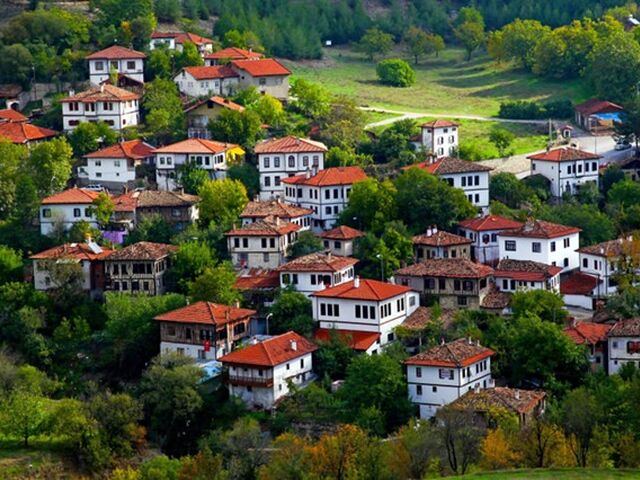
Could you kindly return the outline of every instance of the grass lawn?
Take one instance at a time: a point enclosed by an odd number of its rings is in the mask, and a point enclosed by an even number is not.
[[[381,85],[377,80],[374,63],[369,62],[360,54],[355,53],[347,48],[325,49],[325,58],[318,61],[285,62],[292,70],[295,75],[323,85],[335,94],[345,94],[355,99],[360,105],[377,106],[402,111],[437,113],[468,114],[487,116],[495,116],[498,112],[500,102],[507,100],[549,100],[570,99],[577,103],[590,97],[589,92],[582,81],[550,81],[522,72],[515,71],[507,66],[496,66],[487,55],[477,55],[469,62],[465,62],[463,50],[457,49],[447,49],[438,56],[425,59],[416,67],[417,84],[408,88],[397,88]]]
[[[383,112],[369,111],[365,111],[365,116],[367,124],[376,122],[388,119],[393,118],[399,117],[400,115],[389,113]]]
[[[471,480],[475,479],[482,480],[508,480],[512,479],[527,480],[603,480],[626,479],[636,479],[640,478],[640,470],[608,469],[583,469],[576,468],[572,469],[523,470],[486,473],[471,474],[464,476],[447,477],[448,480]]]
[[[54,440],[37,438],[30,440],[30,448],[24,448],[19,442],[4,439],[0,440],[0,479],[45,478],[58,478],[79,479],[83,477],[77,473],[71,462],[65,459],[61,450],[62,446]],[[55,475],[50,477],[46,475]]]

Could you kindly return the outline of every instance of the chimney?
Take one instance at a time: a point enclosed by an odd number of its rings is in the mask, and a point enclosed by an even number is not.
[[[85,234],[85,243],[90,244],[92,241],[92,237],[90,233],[88,232],[86,233]]]
[[[437,225],[433,225],[431,228],[432,230],[432,234],[436,234],[438,231]]]
[[[520,400],[520,391],[516,389],[515,392],[515,398],[516,400]]]
[[[327,259],[330,260],[332,259],[332,253],[330,249],[327,253]]]
[[[234,305],[235,307],[236,308],[240,308],[240,302],[238,301],[236,301]]]
[[[480,347],[480,340],[478,340],[480,339],[476,340],[476,346]]]
[[[474,393],[479,394],[480,392],[480,388],[479,384],[476,384],[474,387]]]
[[[354,280],[354,288],[359,288],[360,286],[360,277],[358,276],[356,276]]]
[[[103,93],[104,91],[104,84],[100,84],[100,92]]]
[[[290,347],[292,351],[297,351],[297,342],[294,340],[290,340]]]
[[[305,173],[305,178],[307,179],[311,178],[311,169],[307,169]]]
[[[441,337],[440,345],[442,346],[445,345],[445,341],[444,337]]]
[[[470,337],[467,338],[468,345],[473,345],[473,343],[474,343],[472,338]]]
[[[228,323],[230,320],[230,315],[229,308],[226,308],[225,311],[225,321]]]

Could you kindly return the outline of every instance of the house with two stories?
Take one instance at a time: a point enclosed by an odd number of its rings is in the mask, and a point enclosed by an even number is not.
[[[421,125],[420,142],[421,146],[425,149],[427,153],[437,158],[441,158],[447,156],[455,156],[458,149],[458,134],[459,124],[448,120],[440,119],[427,122]]]
[[[419,306],[419,294],[408,287],[369,279],[360,279],[357,275],[354,279],[325,289],[316,291],[310,295],[312,301],[313,319],[317,324],[321,337],[327,337],[331,330],[337,330],[361,340],[358,332],[366,332],[371,342],[364,351],[371,354],[380,352],[380,348],[395,340],[395,328],[403,323]]]
[[[562,267],[562,274],[579,267],[579,256],[577,251],[581,229],[530,218],[523,226],[518,229],[501,232],[498,236],[500,244],[499,249],[500,259],[525,260],[530,260],[548,265]]]
[[[151,164],[153,160],[153,153],[154,147],[140,139],[124,141],[118,143],[84,155],[85,165],[78,167],[78,177],[80,182],[87,184],[93,184],[97,183],[111,189],[120,189],[133,186],[136,179],[136,168],[144,164]]]
[[[473,242],[468,238],[440,230],[435,225],[427,228],[424,234],[417,235],[412,238],[415,262],[419,262],[426,259],[439,258],[470,258],[470,244]]]
[[[397,283],[411,288],[420,293],[425,300],[432,298],[437,299],[443,309],[465,308],[476,309],[481,307],[485,297],[489,293],[494,271],[491,267],[473,262],[465,258],[437,258],[427,260],[396,270],[393,277]]]
[[[249,408],[269,410],[275,406],[278,401],[289,394],[291,384],[298,388],[303,388],[312,382],[315,378],[312,354],[318,347],[310,341],[293,331],[289,332],[260,341],[252,342],[246,347],[238,349],[219,358],[225,370],[225,378],[229,391],[230,396],[240,398]]]
[[[215,360],[232,351],[239,343],[250,335],[251,319],[256,315],[256,311],[237,307],[224,305],[204,301],[200,301],[159,315],[153,319],[160,324],[160,353],[178,353],[194,359],[200,362]]]
[[[110,78],[112,71],[130,78],[140,83],[144,83],[144,66],[145,54],[116,44],[105,49],[92,53],[84,58],[88,61],[89,69],[89,80],[93,85],[98,86]]]
[[[303,174],[308,171],[317,172],[324,168],[325,155],[328,150],[326,146],[320,142],[293,136],[268,139],[258,143],[254,149],[257,159],[257,164],[260,175],[260,199],[265,200],[284,196],[284,187],[281,182],[285,178],[292,176]]]
[[[563,329],[564,333],[578,345],[583,345],[588,349],[589,362],[593,371],[603,368],[606,373],[608,366],[607,362],[608,356],[608,334],[613,325],[581,321],[575,321],[569,326]]]
[[[198,66],[184,67],[173,79],[177,85],[180,92],[191,97],[210,97],[213,95],[226,97],[241,89],[239,86],[239,75],[230,67],[226,65],[220,65],[218,66]]]
[[[210,66],[227,64],[235,60],[259,60],[264,58],[264,54],[250,50],[234,47],[228,47],[209,54],[205,55],[205,65]]]
[[[59,132],[46,128],[22,122],[0,122],[0,139],[5,139],[16,145],[25,145],[28,147],[35,144],[52,139],[58,136]]]
[[[203,58],[207,55],[213,52],[214,40],[189,32],[166,32],[154,31],[151,35],[149,46],[149,50],[153,50],[156,48],[162,47],[180,52],[184,51],[184,43],[191,43],[195,45],[198,51]]]
[[[524,224],[521,222],[496,215],[491,214],[483,216],[469,219],[461,221],[458,225],[458,234],[471,240],[471,259],[477,262],[490,265],[495,266],[499,260],[499,242],[498,235],[503,232],[521,228]]]
[[[262,58],[251,60],[235,60],[231,61],[230,66],[238,76],[240,90],[251,87],[255,87],[260,94],[267,94],[280,100],[287,100],[289,96],[289,77],[292,72],[275,59],[269,58]]]
[[[638,366],[640,361],[640,318],[630,318],[632,319],[621,320],[614,324],[609,331],[607,336],[608,340],[607,348],[608,358],[608,367],[607,371],[610,375],[618,373],[621,368],[628,363]]]
[[[332,229],[321,232],[318,236],[322,239],[323,243],[324,249],[331,252],[336,255],[345,256],[350,256],[354,254],[355,248],[355,244],[360,237],[364,236],[364,233],[359,230],[344,225],[340,225]]]
[[[146,218],[154,215],[158,215],[167,223],[181,229],[196,222],[199,218],[199,210],[198,205],[200,200],[198,196],[183,193],[178,191],[144,190],[140,191],[135,191],[128,194],[135,203],[135,220],[137,224]]]
[[[277,268],[280,278],[280,288],[292,287],[296,290],[308,296],[315,292],[350,281],[355,278],[354,267],[358,260],[354,258],[338,256],[331,253],[316,252],[293,259]]]
[[[300,232],[310,230],[312,210],[283,202],[280,198],[269,200],[256,200],[248,202],[240,216],[243,225],[247,225],[259,220],[269,217],[278,218],[282,221],[297,224],[300,228]]]
[[[153,151],[156,171],[156,182],[159,190],[175,190],[178,186],[177,181],[179,174],[179,167],[186,164],[191,163],[207,171],[210,179],[221,179],[226,178],[226,172],[232,164],[241,162],[245,152],[239,145],[197,138],[191,138],[158,148]]]
[[[167,292],[166,276],[172,257],[177,250],[176,246],[167,244],[143,241],[125,247],[110,254],[105,260],[106,280],[106,289],[111,291],[134,294],[142,294],[154,296],[162,295]]]
[[[597,188],[599,181],[599,163],[600,155],[595,154],[570,147],[562,147],[526,157],[531,161],[531,175],[540,175],[549,180],[551,196],[562,197],[565,193],[573,195],[577,193],[581,186],[592,182]]]
[[[222,96],[216,95],[197,101],[185,109],[185,113],[187,118],[187,134],[188,138],[200,138],[210,140],[211,134],[208,128],[209,122],[216,119],[223,110],[230,110],[242,112],[246,109],[244,107]]]
[[[346,167],[335,167],[324,169],[313,175],[308,170],[305,174],[288,177],[282,180],[284,187],[284,200],[288,203],[312,210],[312,229],[317,232],[333,228],[340,214],[346,207],[348,203],[353,184],[368,178],[365,172],[358,166],[350,166]]]
[[[462,338],[451,342],[438,345],[405,360],[407,371],[408,394],[411,402],[418,405],[420,418],[425,419],[433,417],[439,408],[453,402],[468,392],[495,387],[491,374],[491,358],[496,352],[471,339]]]
[[[71,131],[81,123],[86,122],[103,122],[113,129],[118,131],[128,127],[138,125],[140,121],[139,106],[140,94],[108,84],[102,84],[79,93],[72,95],[61,100],[63,119],[63,127],[65,132]]]
[[[527,260],[501,259],[495,268],[494,273],[494,277],[495,283],[500,291],[512,293],[517,291],[540,290],[546,290],[555,292],[559,291],[561,267],[549,265],[538,262]]]
[[[228,249],[233,264],[236,268],[247,269],[252,268],[273,269],[285,263],[290,245],[297,239],[297,235],[301,228],[298,224],[282,221],[277,217],[267,217],[226,232]]]
[[[83,221],[88,223],[92,228],[97,228],[98,224],[93,207],[93,203],[101,193],[96,191],[74,187],[44,198],[41,202],[39,215],[40,231],[42,235],[49,235],[58,228],[68,230],[75,224]]]

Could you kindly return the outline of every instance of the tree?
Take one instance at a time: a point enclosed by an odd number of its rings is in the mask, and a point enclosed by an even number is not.
[[[215,258],[211,249],[204,241],[193,240],[188,242],[180,244],[170,267],[170,277],[175,280],[180,291],[186,292],[189,283],[204,272],[208,268],[215,266]]]
[[[191,161],[183,164],[178,167],[178,182],[186,193],[195,195],[202,186],[210,179],[209,174],[206,170],[198,166],[195,162]]]
[[[143,415],[141,403],[126,393],[113,394],[106,392],[97,395],[90,400],[88,408],[92,416],[98,423],[101,430],[104,434],[105,442],[113,454],[119,458],[128,458],[132,456],[137,448],[144,442],[144,429],[138,425]]]
[[[581,228],[580,242],[581,246],[591,245],[615,238],[616,234],[616,227],[611,215],[603,212],[594,204],[564,203],[564,205],[552,207],[543,206],[540,210],[538,214],[539,219],[553,222],[569,226]],[[617,221],[624,221],[623,217]],[[593,197],[589,200],[593,202]],[[611,206],[614,210],[616,206]]]
[[[260,95],[257,101],[249,107],[252,110],[257,114],[262,122],[273,127],[279,126],[285,118],[285,114],[282,102],[270,95],[266,94],[264,95]]]
[[[490,183],[489,190],[491,199],[496,200],[506,205],[511,208],[520,208],[522,204],[530,199],[535,194],[514,175],[508,172],[500,172],[490,177]]]
[[[429,422],[418,421],[411,419],[408,424],[402,427],[397,434],[395,440],[391,441],[391,449],[390,456],[391,468],[396,478],[425,478],[431,465],[440,452],[440,446],[434,426]]]
[[[635,142],[636,151],[638,150],[640,141],[640,97],[635,96],[624,105],[624,110],[625,114],[622,118],[622,122],[615,122],[614,127],[617,133],[625,137],[630,137],[631,140]]]
[[[259,172],[255,166],[247,162],[243,162],[245,163],[233,165],[227,170],[227,178],[240,181],[246,187],[248,198],[254,198],[259,194],[260,188],[260,177]]]
[[[354,149],[364,136],[365,118],[363,111],[350,99],[346,97],[336,97],[332,103],[329,112],[325,115],[318,119],[320,127],[320,132],[321,139],[331,147],[336,146],[346,149]]]
[[[213,138],[218,141],[239,144],[245,148],[249,148],[253,147],[262,134],[262,123],[258,114],[250,110],[240,111],[228,109],[223,109],[217,117],[209,121],[208,128]]]
[[[125,239],[125,244],[130,245],[142,241],[151,241],[161,243],[170,243],[171,238],[175,233],[172,225],[165,221],[161,215],[157,214],[152,214],[143,216],[142,220],[137,223],[136,228],[129,233]]]
[[[170,78],[174,70],[172,66],[173,58],[171,52],[165,47],[157,46],[149,52],[146,70],[152,80],[156,78]],[[165,0],[168,1],[178,1],[176,0]]]
[[[385,222],[397,218],[397,212],[395,200],[396,193],[396,189],[393,183],[388,180],[380,181],[372,178],[368,178],[364,180],[353,184],[347,207],[340,214],[340,223],[348,225],[361,230],[377,232],[381,232],[384,227]]]
[[[629,98],[633,98],[636,93],[636,87],[640,81],[640,44],[630,39],[628,33],[617,33],[597,43],[590,57],[590,62],[587,68],[588,75],[595,87],[597,95],[608,98],[612,101],[625,103]]]
[[[458,27],[468,22],[476,23],[480,25],[484,30],[485,22],[482,13],[477,8],[471,7],[462,7],[459,11],[454,23],[454,27]]]
[[[481,442],[481,460],[480,462],[484,469],[493,470],[503,470],[516,467],[521,459],[520,455],[511,443],[506,432],[502,428],[498,428],[491,430]]]
[[[569,440],[569,445],[575,457],[577,465],[586,468],[596,427],[601,414],[596,400],[592,394],[583,387],[581,387],[568,393],[562,402],[561,411],[561,424]]]
[[[415,83],[415,72],[408,63],[400,59],[386,59],[377,64],[376,70],[378,77],[382,83],[398,87],[409,87]]]
[[[32,76],[31,66],[34,62],[31,54],[25,46],[21,44],[13,44],[0,47],[0,83],[18,83],[24,87],[28,86]]]
[[[374,27],[367,30],[361,38],[355,45],[354,49],[359,52],[364,53],[371,62],[378,55],[384,55],[390,51],[393,47],[393,36],[387,33],[383,32],[377,28]]]
[[[20,182],[21,170],[27,161],[29,151],[24,145],[15,145],[7,139],[0,138],[0,220],[6,220],[11,216],[16,206],[16,201],[17,189]]]
[[[177,86],[170,78],[157,78],[152,81],[145,84],[145,90],[143,98],[142,105],[146,114],[146,124],[150,134],[161,144],[166,144],[179,139],[184,136],[186,124],[185,115]]]
[[[303,231],[298,236],[295,242],[291,245],[289,253],[290,258],[295,258],[317,252],[323,249],[323,245],[322,240],[310,231]]]
[[[223,47],[235,47],[252,50],[258,52],[263,52],[264,48],[261,43],[259,37],[253,32],[249,30],[245,30],[241,32],[237,30],[230,30],[225,33],[223,41]]]
[[[86,154],[98,150],[101,146],[105,147],[116,143],[118,138],[116,132],[105,123],[106,122],[81,122],[68,136],[69,142],[73,149],[74,155],[79,158]]]
[[[403,38],[407,52],[414,58],[414,63],[417,65],[421,56],[430,54],[432,51],[433,44],[430,40],[428,33],[417,27],[413,26],[408,29]]]
[[[209,449],[205,448],[192,457],[183,457],[181,460],[182,465],[178,473],[178,480],[227,480],[228,476],[228,472],[224,468],[222,455],[213,455]]]
[[[72,149],[65,138],[57,138],[55,139],[37,144],[31,148],[28,164],[28,169],[38,191],[40,197],[47,196],[64,189],[71,175],[72,163]]]
[[[0,285],[10,282],[23,280],[23,264],[21,255],[16,251],[4,245],[0,245]]]
[[[553,465],[562,465],[562,454],[566,442],[562,431],[558,426],[544,418],[535,418],[522,429],[520,436],[520,448],[522,452],[524,461],[527,466],[534,468],[547,468]]]
[[[518,291],[514,293],[512,297],[511,306],[514,317],[523,316],[527,314],[534,314],[543,320],[553,322],[562,325],[568,317],[568,313],[564,307],[564,301],[561,295],[556,292],[545,290],[532,290],[530,291]]]
[[[193,281],[188,283],[188,289],[189,297],[194,301],[206,301],[228,305],[231,305],[241,300],[240,292],[234,286],[236,278],[235,272],[232,266],[229,262],[222,262],[213,267],[208,267],[198,276]]]
[[[284,333],[291,330],[302,335],[309,337],[313,330],[313,324],[311,302],[305,295],[292,289],[284,289],[279,292],[270,308],[270,313],[272,317],[270,324],[270,333],[275,334]]]
[[[485,35],[483,26],[481,24],[469,21],[463,23],[453,31],[457,40],[461,43],[467,54],[467,61],[470,61],[473,53],[476,50],[483,44]]]
[[[100,194],[93,200],[92,205],[93,212],[99,225],[104,226],[108,225],[110,221],[115,208],[114,204],[109,195],[104,192],[100,192]]]
[[[478,416],[473,412],[444,405],[437,413],[438,425],[437,430],[440,441],[443,446],[447,461],[452,471],[457,474],[464,475],[470,466],[479,456],[480,443],[485,431]]]
[[[188,41],[183,43],[183,48],[181,52],[175,54],[175,70],[179,71],[186,67],[196,66],[200,66],[204,64],[203,58],[200,54],[197,47],[194,43]]]
[[[512,154],[512,152],[507,153],[507,150],[513,142],[515,138],[514,134],[508,130],[500,128],[494,128],[490,133],[489,138],[490,142],[494,144],[498,150],[500,157],[504,157],[508,155]]]
[[[291,433],[284,433],[275,439],[273,446],[274,451],[266,464],[260,467],[258,477],[262,480],[290,480],[306,478],[310,469],[309,460],[309,447],[305,439],[299,437]]]
[[[363,237],[359,239],[356,250],[356,256],[361,259],[360,272],[363,277],[376,279],[384,277],[386,279],[393,275],[394,271],[401,267],[402,263],[410,261],[413,256],[413,252],[411,238],[405,225],[397,221],[392,221],[385,224],[381,237],[377,238],[373,233],[369,232]]]
[[[233,425],[232,429],[224,432],[218,432],[219,436],[219,448],[223,456],[227,461],[227,465],[231,478],[255,478],[257,470],[259,467],[267,462],[267,450],[270,444],[270,438],[262,432],[259,423],[254,419],[250,417],[244,417],[237,420]]]
[[[321,342],[318,349],[314,354],[314,369],[320,379],[326,376],[333,380],[338,379],[344,379],[347,369],[355,354],[353,349],[349,345],[344,337],[339,334],[337,330],[331,330],[329,334],[329,339],[325,342]]]
[[[29,439],[34,436],[44,432],[46,427],[49,416],[46,406],[46,399],[39,394],[18,389],[11,394],[6,400],[2,402],[2,420],[0,428],[5,435],[15,436],[22,439],[24,448],[29,448]]]
[[[226,179],[221,180],[210,180],[203,184],[198,191],[200,198],[200,220],[203,225],[207,225],[212,222],[219,225],[229,228],[238,220],[239,216],[248,202],[247,192],[245,187],[239,180]]]
[[[290,92],[292,99],[291,104],[294,108],[307,117],[314,119],[319,118],[329,113],[331,106],[331,95],[327,89],[321,85],[310,82],[303,78],[297,78],[292,81]]]
[[[501,33],[502,47],[507,58],[513,59],[528,71],[531,71],[534,65],[535,53],[535,49],[539,41],[550,31],[549,27],[544,26],[536,20],[516,20],[502,28]]]

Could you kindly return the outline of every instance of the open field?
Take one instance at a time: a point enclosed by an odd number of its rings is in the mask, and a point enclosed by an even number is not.
[[[479,55],[467,63],[464,59],[464,52],[459,49],[446,49],[437,57],[424,58],[419,65],[415,66],[417,79],[416,84],[408,88],[397,88],[381,85],[377,80],[374,63],[368,62],[361,54],[357,54],[346,48],[325,49],[325,59],[317,61],[284,62],[291,68],[295,75],[323,85],[334,93],[352,96],[359,104],[413,112],[465,114],[492,116],[497,115],[500,102],[507,100],[537,100],[541,101],[567,99],[579,102],[589,98],[589,92],[582,81],[548,81],[523,72],[515,71],[506,66],[496,66],[487,55]]]
[[[628,479],[636,479],[640,478],[640,470],[610,469],[586,469],[575,468],[571,469],[559,469],[525,470],[472,474],[464,476],[446,477],[450,480],[509,480],[513,479],[524,480],[605,480]]]
[[[55,441],[43,438],[30,440],[30,448],[23,448],[18,442],[4,439],[0,441],[0,479],[48,478],[54,479],[63,478],[75,480],[85,478],[76,472],[72,463],[64,457],[61,446]]]

